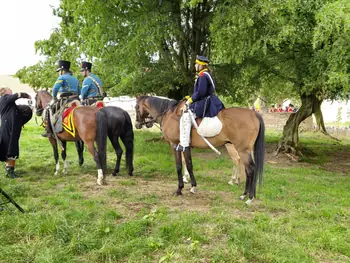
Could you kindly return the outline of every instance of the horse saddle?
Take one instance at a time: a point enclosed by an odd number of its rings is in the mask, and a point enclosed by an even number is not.
[[[86,105],[95,107],[99,109],[105,107],[105,105],[103,101],[102,102],[102,97],[98,96],[100,97],[92,97],[88,98],[84,101]]]
[[[71,99],[73,100],[70,100],[55,114],[53,124],[54,122],[54,131],[55,133],[59,133],[63,131],[63,127],[62,123],[65,118],[71,113],[74,108],[80,105],[81,105],[81,103],[80,101],[76,99]]]
[[[216,116],[214,117],[207,117],[203,118],[197,130],[198,134],[199,134],[204,137],[213,137],[217,135],[221,132],[222,128],[222,123],[218,117]]]

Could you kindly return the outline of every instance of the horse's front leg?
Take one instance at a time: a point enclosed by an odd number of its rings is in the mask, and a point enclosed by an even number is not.
[[[193,171],[193,166],[192,161],[191,150],[189,147],[189,150],[184,152],[184,157],[187,169],[191,179],[191,184],[192,186],[190,192],[194,194],[195,194],[196,190],[197,183],[196,182]]]
[[[178,151],[175,150],[176,147],[177,146],[172,144],[171,146],[174,152],[176,164],[176,168],[178,177],[178,188],[176,192],[174,193],[177,195],[182,195],[182,189],[184,188],[184,184],[182,174],[182,152]]]
[[[66,159],[66,145],[67,145],[66,141],[62,141],[62,145],[63,149],[62,148],[61,156],[64,162],[64,166],[63,173],[65,175],[67,174],[68,164],[67,160]]]
[[[49,140],[52,146],[53,150],[54,157],[56,166],[56,169],[54,175],[57,175],[59,171],[60,168],[59,159],[57,144],[57,142],[52,136],[48,138],[50,139]]]

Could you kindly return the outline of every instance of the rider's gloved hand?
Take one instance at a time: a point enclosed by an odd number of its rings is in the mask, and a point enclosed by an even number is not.
[[[191,97],[189,98],[188,98],[185,104],[188,106],[186,107],[189,107],[191,103],[192,105],[193,101]]]

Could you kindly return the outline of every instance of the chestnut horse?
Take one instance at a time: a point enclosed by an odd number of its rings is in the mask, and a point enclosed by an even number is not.
[[[83,141],[86,145],[93,158],[96,163],[98,174],[97,184],[102,185],[105,183],[106,164],[107,124],[107,117],[96,108],[89,106],[82,106],[74,109],[73,113],[73,122],[76,130],[75,137],[74,137],[69,133],[64,130],[56,135],[61,142],[62,148],[62,152],[61,154],[64,161],[64,173],[67,169],[66,152],[66,141]],[[45,110],[52,99],[52,96],[46,91],[38,91],[35,98],[36,104],[35,106],[38,117],[42,114],[45,116]],[[56,162],[56,169],[55,176],[58,172],[60,167],[59,163],[57,143],[55,136],[50,136],[49,140],[53,148],[54,157]],[[94,143],[95,141],[98,149],[95,148]]]
[[[264,138],[265,129],[263,120],[260,114],[248,109],[242,108],[227,108],[219,112],[218,116],[223,126],[221,131],[217,136],[206,139],[215,147],[219,147],[225,145],[233,161],[245,170],[246,176],[246,182],[244,194],[240,197],[243,201],[248,195],[249,197],[246,203],[250,204],[256,195],[256,187],[257,181],[262,182],[264,162],[265,145]],[[179,144],[180,134],[179,125],[179,121],[185,101],[179,102],[172,100],[148,96],[137,97],[136,112],[136,128],[140,129],[144,125],[156,122],[161,126],[164,139],[170,143],[175,154],[176,166],[178,177],[178,188],[175,194],[180,195],[184,186],[182,174],[182,152],[175,151],[175,147]],[[190,175],[192,187],[190,192],[195,193],[196,181],[193,172],[191,150],[183,152],[188,171]],[[209,148],[193,126],[191,133],[191,147],[202,148]],[[201,120],[197,118],[197,123]]]

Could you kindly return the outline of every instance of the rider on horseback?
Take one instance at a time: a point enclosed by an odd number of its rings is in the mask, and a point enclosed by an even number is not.
[[[50,103],[51,109],[55,108],[63,97],[75,95],[79,95],[79,82],[77,78],[73,76],[70,70],[70,62],[63,60],[58,60],[58,67],[56,71],[59,75],[59,76],[54,85],[52,89],[52,95],[53,99]],[[52,132],[51,125],[47,122],[48,110],[45,115],[46,125],[46,133],[41,136],[48,137],[52,136]],[[56,99],[59,92],[60,94],[60,99]]]
[[[190,96],[186,96],[187,101],[186,101],[182,116],[180,120],[180,144],[176,148],[177,151],[186,151],[190,145],[190,137],[192,122],[188,112],[189,107],[196,117],[200,118],[209,117],[215,117],[224,107],[223,103],[220,100],[215,94],[215,85],[212,77],[210,68],[208,67],[209,61],[205,56],[197,56],[195,67],[197,73],[194,88],[194,92],[190,98]]]
[[[80,96],[79,95],[81,101],[87,100],[87,104],[89,105],[93,103],[98,99],[102,98],[104,95],[102,87],[102,83],[98,76],[97,76],[92,73],[91,74],[92,63],[88,62],[82,62],[80,71],[82,76],[85,77],[82,87],[81,91]]]

